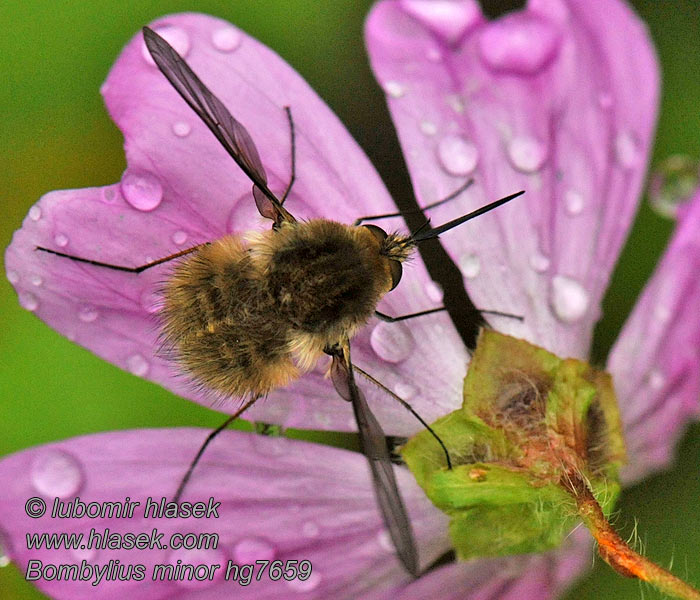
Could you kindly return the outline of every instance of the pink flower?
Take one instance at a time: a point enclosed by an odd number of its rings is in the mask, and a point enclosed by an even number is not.
[[[373,67],[386,92],[419,200],[423,205],[447,195],[471,175],[477,184],[460,199],[431,213],[437,223],[521,188],[528,190],[522,201],[479,219],[478,229],[443,236],[442,242],[462,271],[476,305],[525,315],[523,324],[493,317],[494,326],[565,356],[586,357],[605,285],[635,211],[657,110],[658,70],[649,40],[637,18],[620,1],[531,0],[527,9],[488,24],[473,1],[387,0],[373,8],[366,30]],[[85,437],[18,453],[0,462],[0,536],[10,557],[26,569],[28,559],[79,564],[80,553],[26,550],[25,532],[102,530],[220,533],[217,551],[101,551],[87,560],[145,564],[149,575],[144,581],[88,583],[37,581],[52,597],[222,597],[289,598],[295,589],[309,598],[549,598],[555,595],[590,562],[588,534],[574,533],[562,548],[546,554],[442,566],[410,584],[387,544],[363,456],[300,442],[228,432],[214,441],[184,500],[215,498],[223,503],[217,520],[27,519],[24,504],[30,496],[100,501],[170,496],[203,434],[195,430],[111,433]],[[221,235],[260,227],[248,181],[147,59],[140,34],[123,51],[103,89],[108,109],[125,135],[128,167],[119,185],[48,194],[33,208],[5,254],[8,272],[23,305],[59,331],[117,365],[202,403],[207,401],[157,355],[156,286],[164,271],[135,275],[98,269],[34,251],[38,245],[101,261],[134,266]],[[254,136],[274,191],[283,191],[289,176],[289,133],[283,107],[290,105],[297,130],[297,180],[288,204],[299,217],[326,216],[347,223],[359,216],[395,210],[370,162],[325,105],[290,68],[266,48],[224,22],[201,15],[175,15],[154,24]],[[628,482],[664,465],[684,422],[697,412],[700,286],[694,277],[700,257],[700,193],[680,216],[677,233],[612,352],[607,366],[614,377],[625,424],[630,458]],[[447,316],[437,314],[410,325],[373,323],[353,340],[354,360],[406,399],[429,421],[459,407],[467,354]],[[338,400],[319,369],[252,409],[251,418],[293,426],[349,430],[355,427],[348,404]],[[246,562],[262,559],[312,561],[312,577],[305,582],[270,582],[265,576],[246,587],[218,576],[201,584],[150,581],[153,564]],[[425,565],[449,549],[444,516],[430,504],[406,471],[396,469]],[[435,306],[434,287],[418,259],[379,309],[397,316]],[[368,386],[363,386],[375,413],[390,435],[409,435],[419,428],[409,415]]]

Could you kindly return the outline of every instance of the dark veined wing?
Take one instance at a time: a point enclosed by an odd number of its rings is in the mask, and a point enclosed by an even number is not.
[[[338,393],[346,400],[351,402],[357,423],[362,450],[368,460],[372,475],[375,493],[383,519],[401,561],[408,572],[417,578],[419,574],[418,555],[411,525],[399,491],[386,443],[386,437],[379,423],[372,413],[354,378],[350,356],[349,342],[346,340],[341,351],[332,353],[333,361],[331,368],[331,378]]]
[[[204,84],[168,42],[148,27],[143,27],[143,33],[146,46],[158,68],[181,96],[207,126],[234,160],[254,184],[253,188],[256,204],[262,216],[279,221],[294,221],[293,216],[283,208],[280,202],[267,186],[267,177],[254,141],[244,126],[234,118],[226,107]]]

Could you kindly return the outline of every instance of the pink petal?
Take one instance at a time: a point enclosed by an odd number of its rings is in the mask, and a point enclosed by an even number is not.
[[[201,393],[157,353],[157,288],[172,267],[165,264],[137,275],[77,263],[34,250],[36,245],[108,263],[134,267],[228,233],[270,227],[256,212],[249,181],[152,63],[139,32],[124,49],[102,89],[110,113],[124,134],[128,167],[119,185],[46,194],[30,212],[5,255],[8,275],[18,292],[21,304],[63,334],[111,362],[200,403],[212,404],[212,396]],[[290,133],[284,107],[290,105],[296,129],[297,180],[286,205],[299,218],[326,216],[349,224],[360,216],[397,210],[372,165],[336,117],[300,77],[274,53],[230,24],[205,15],[183,14],[161,18],[151,25],[180,50],[192,67],[249,130],[259,150],[273,190],[281,194],[290,176]],[[437,313],[406,324],[371,323],[355,340],[354,355],[356,362],[410,402],[429,421],[459,406],[467,356],[447,315]],[[346,430],[356,429],[349,404],[340,401],[320,369],[284,391],[277,391],[249,412],[250,418],[292,426]],[[398,288],[378,308],[396,316],[439,306],[430,278],[418,258]],[[407,436],[421,426],[385,394],[369,385],[362,385],[388,433]],[[223,409],[232,410],[238,403],[233,401]],[[399,219],[388,227],[401,227]]]
[[[228,598],[285,599],[302,590],[308,598],[359,598],[368,590],[386,589],[409,579],[398,563],[386,537],[376,506],[365,458],[355,453],[303,442],[227,431],[215,440],[195,472],[183,501],[221,502],[217,518],[161,519],[143,518],[147,499],[171,498],[191,458],[205,436],[205,430],[181,429],[173,430],[140,430],[90,435],[17,453],[0,461],[0,532],[12,560],[25,569],[30,558],[48,564],[109,564],[110,560],[147,565],[144,581],[103,581],[97,586],[78,581],[38,581],[38,587],[53,598]],[[218,547],[194,551],[176,550],[27,550],[26,533],[89,533],[93,527],[98,531],[149,533],[156,527],[166,545],[173,532],[219,534]],[[395,469],[416,531],[422,560],[431,562],[447,549],[446,518],[429,503],[406,469]],[[82,502],[123,502],[127,496],[138,503],[133,518],[27,518],[24,503],[31,497],[43,498],[51,508],[55,495],[68,502],[78,496]],[[311,560],[312,576],[305,582],[270,581],[267,575],[247,586],[222,578],[228,561],[241,565],[261,560]],[[212,581],[151,581],[153,565],[179,560],[186,564],[223,564]]]
[[[481,560],[447,565],[436,569],[403,587],[401,591],[386,595],[380,593],[375,597],[395,600],[424,600],[428,598],[439,598],[443,600],[518,600],[524,598],[531,600],[545,600],[556,597],[591,565],[591,538],[587,531],[580,528],[573,532],[559,549],[543,554],[516,556],[501,559]]]
[[[608,369],[613,375],[625,427],[625,435],[630,463],[623,474],[628,483],[649,472],[664,467],[671,460],[673,448],[689,419],[696,418],[700,409],[700,283],[700,189],[679,216],[679,222],[669,246],[638,301],[609,356]]]
[[[465,228],[441,236],[442,243],[462,270],[468,291],[477,306],[524,315],[523,324],[510,319],[492,318],[498,329],[537,343],[562,356],[587,357],[593,326],[600,314],[601,297],[635,211],[654,126],[658,99],[659,76],[655,55],[644,26],[622,1],[531,0],[526,9],[489,23],[474,9],[475,1],[451,2],[454,10],[469,16],[457,43],[439,27],[441,10],[430,11],[431,2],[415,0],[385,0],[374,7],[366,26],[367,43],[374,72],[385,91],[417,195],[422,202],[445,196],[471,176],[476,184],[458,200],[434,210],[433,221],[440,222],[522,189],[528,193]],[[423,4],[422,14],[411,7]]]

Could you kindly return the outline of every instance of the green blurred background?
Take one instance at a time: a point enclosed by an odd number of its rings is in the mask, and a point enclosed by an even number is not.
[[[196,9],[230,20],[277,51],[305,77],[340,117],[368,153],[396,197],[410,195],[410,186],[382,96],[369,71],[362,39],[362,22],[371,4],[370,0],[253,0],[188,2],[179,0],[48,2],[0,2],[0,18],[5,32],[0,37],[0,94],[3,113],[0,125],[2,143],[0,245],[4,249],[29,208],[43,193],[56,189],[108,184],[118,181],[125,166],[121,135],[106,114],[98,89],[122,47],[142,25],[165,13]],[[139,427],[217,426],[221,415],[174,396],[99,359],[60,336],[18,305],[14,292],[4,276],[0,278],[0,305],[3,317],[0,344],[0,456],[36,444],[92,432]],[[700,426],[693,425],[679,446],[675,468],[624,492],[615,522],[624,535],[631,533],[635,520],[649,555],[664,565],[675,562],[675,572],[699,584]],[[649,26],[662,62],[664,86],[659,128],[653,158],[655,164],[674,152],[700,157],[700,7],[697,0],[634,0],[633,5]],[[643,205],[605,301],[605,317],[597,329],[594,356],[602,361],[669,237],[673,225]],[[571,591],[569,598],[657,598],[655,593],[615,574],[598,560],[593,571]],[[12,565],[0,570],[0,598],[42,598]],[[489,10],[496,13],[502,3],[483,0]]]

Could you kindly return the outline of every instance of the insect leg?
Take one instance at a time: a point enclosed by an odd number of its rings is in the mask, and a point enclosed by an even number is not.
[[[359,218],[353,223],[354,227],[360,225],[363,221],[370,220],[378,220],[391,217],[402,216],[410,214],[417,214],[448,202],[454,199],[474,183],[472,178],[445,198],[421,208],[414,210],[404,211],[400,211],[393,213],[379,215],[367,216]]]
[[[396,322],[442,311],[447,310],[445,306],[427,310],[426,310],[397,317],[390,316],[375,310],[375,316],[381,320],[387,322]],[[506,317],[515,319],[520,321],[524,321],[524,317],[519,315],[493,310],[485,310],[477,309],[480,313]]]
[[[436,440],[442,448],[444,452],[448,469],[452,469],[452,465],[449,453],[442,440],[420,415],[415,410],[411,405],[396,394],[371,375],[353,363],[353,369],[384,391],[397,401],[413,415],[427,430]]]
[[[225,420],[222,424],[209,434],[195,456],[177,489],[174,499],[174,503],[179,503],[181,497],[187,484],[191,477],[193,472],[206,449],[216,436],[235,420],[259,399],[259,396],[255,396],[245,404],[237,411]]]
[[[147,269],[191,253],[209,244],[208,242],[181,251],[165,257],[145,264],[137,267],[130,267],[111,264],[75,256],[43,247],[35,246],[35,250],[46,252],[58,256],[67,258],[74,261],[125,272],[139,273]]]
[[[296,160],[295,129],[290,107],[286,105],[285,109],[289,123],[290,131],[291,159],[291,175],[290,180],[280,201],[280,205],[284,203],[296,179]]]
[[[416,546],[411,525],[403,502],[401,498],[386,442],[386,437],[380,425],[372,413],[354,379],[350,354],[349,342],[346,338],[340,347],[329,348],[325,351],[332,356],[331,375],[334,386],[342,398],[351,402],[357,423],[361,446],[368,460],[374,484],[375,493],[384,522],[389,532],[399,558],[407,571],[415,577],[419,576],[419,566]]]

